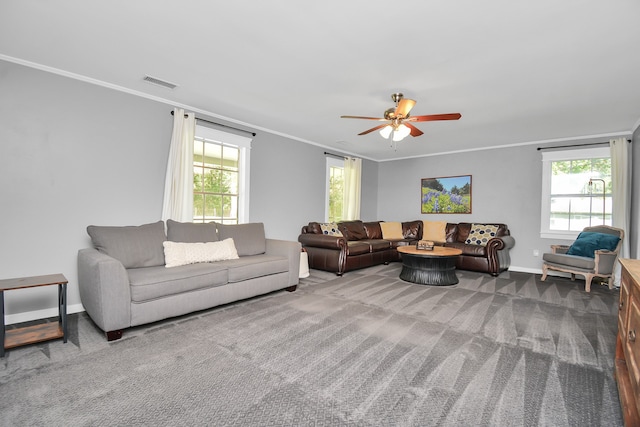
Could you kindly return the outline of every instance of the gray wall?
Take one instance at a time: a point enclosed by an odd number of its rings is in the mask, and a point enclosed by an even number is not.
[[[542,171],[541,153],[537,149],[538,145],[523,146],[443,155],[406,160],[384,162],[379,164],[379,179],[378,212],[380,219],[400,221],[420,219],[427,220],[445,220],[449,222],[497,222],[507,224],[517,243],[511,252],[512,269],[522,271],[537,272],[541,270],[541,253],[548,252],[551,244],[570,244],[570,241],[540,238],[541,187]],[[453,176],[472,175],[472,214],[421,214],[420,197],[420,178]],[[538,250],[540,255],[534,257],[533,250]]]
[[[81,309],[78,289],[76,255],[78,249],[90,246],[86,225],[137,225],[159,220],[161,215],[164,179],[172,127],[171,105],[162,103],[0,60],[0,196],[1,204],[0,239],[1,279],[61,272],[69,279],[69,303],[71,310]],[[296,240],[302,225],[324,217],[325,159],[322,148],[261,132],[253,140],[251,163],[250,221],[264,221],[267,237]],[[21,321],[26,317],[55,314],[56,293],[54,288],[38,288],[5,293],[6,311],[10,321]],[[363,217],[376,218],[377,164],[366,161],[363,174],[369,183],[363,188]]]
[[[76,280],[76,254],[78,249],[90,245],[85,226],[92,224],[140,224],[158,220],[161,212],[163,186],[171,124],[168,106],[104,88],[21,66],[0,61],[0,199],[2,203],[0,227],[1,278],[63,273],[70,282],[69,305],[80,303]],[[6,292],[6,314],[56,307],[57,295],[55,287]]]
[[[257,135],[252,144],[251,161],[250,220],[256,222],[264,222],[267,237],[271,237],[297,241],[301,227],[312,221],[324,221],[325,204],[326,157],[324,148],[265,133]],[[375,219],[377,206],[377,163],[363,160],[361,217]],[[343,154],[338,151],[330,150],[336,154]]]

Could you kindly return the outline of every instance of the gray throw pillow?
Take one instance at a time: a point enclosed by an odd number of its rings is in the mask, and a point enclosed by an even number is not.
[[[217,225],[215,222],[205,223],[190,223],[180,222],[169,219],[167,221],[167,240],[175,242],[197,243],[212,242],[218,241]]]
[[[91,225],[87,227],[87,231],[91,238],[95,248],[104,253],[118,260],[127,268],[132,268],[160,266],[165,264],[163,243],[166,239],[163,220],[154,223],[137,226],[99,226]]]
[[[266,249],[266,241],[263,223],[248,223],[246,224],[218,224],[219,238],[221,240],[232,238],[239,256],[256,255],[265,253]]]

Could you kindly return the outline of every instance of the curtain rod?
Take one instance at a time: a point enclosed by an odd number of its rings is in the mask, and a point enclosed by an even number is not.
[[[204,119],[196,117],[196,120],[201,121],[215,125],[232,129],[238,131],[250,134],[255,137],[257,133],[237,128],[227,125],[218,123]],[[171,111],[170,114],[174,116],[174,111]],[[187,117],[186,113],[185,115],[185,119]]]
[[[325,151],[324,154],[327,155],[335,157],[344,159],[345,160],[349,159],[349,157],[347,157],[340,155],[328,152]],[[351,158],[352,161],[354,161],[357,159],[355,158]]]
[[[324,155],[327,155],[339,158],[346,159],[346,157],[341,155],[336,154],[328,152],[327,153],[325,150]]]
[[[594,143],[588,143],[569,145],[556,146],[548,147],[537,147],[537,151],[543,150],[561,148],[568,148],[584,146],[601,145],[607,144],[607,145],[611,144],[608,142],[598,142]],[[631,140],[627,140],[628,144],[629,143],[633,142]]]

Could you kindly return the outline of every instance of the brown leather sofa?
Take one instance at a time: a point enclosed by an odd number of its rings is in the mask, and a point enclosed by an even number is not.
[[[495,276],[508,269],[510,265],[510,256],[509,251],[515,244],[515,240],[510,236],[510,232],[508,228],[505,224],[493,223],[485,223],[485,224],[498,226],[496,237],[489,240],[485,246],[473,244],[466,244],[473,223],[447,223],[446,228],[446,241],[443,246],[452,247],[462,250],[462,254],[457,258],[456,265],[458,269],[474,271],[485,272]]]
[[[339,276],[348,271],[401,260],[401,256],[396,250],[397,246],[416,244],[422,237],[423,222],[419,220],[401,223],[403,238],[396,240],[383,239],[380,221],[366,222],[357,220],[340,222],[336,225],[344,236],[324,235],[319,222],[311,222],[303,227],[298,239],[307,253],[310,268],[334,272]],[[484,246],[466,243],[473,223],[446,223],[446,242],[435,242],[436,244],[461,249],[463,254],[457,258],[456,267],[460,269],[484,272],[497,276],[501,272],[507,270],[510,265],[509,249],[514,246],[515,242],[505,224],[490,224],[498,226],[497,235]]]

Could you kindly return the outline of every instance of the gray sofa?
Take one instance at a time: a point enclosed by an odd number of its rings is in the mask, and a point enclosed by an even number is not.
[[[116,227],[88,226],[87,230],[94,247],[78,250],[78,276],[81,301],[86,311],[96,325],[104,331],[109,341],[121,338],[124,329],[225,304],[282,289],[294,291],[298,283],[299,262],[301,243],[265,238],[263,223],[255,223],[235,225],[182,223],[168,220],[166,226],[163,221],[139,226]],[[195,247],[206,242],[227,242],[232,238],[238,258],[208,262],[198,262],[168,268],[165,264],[165,241],[186,243],[183,248]]]

